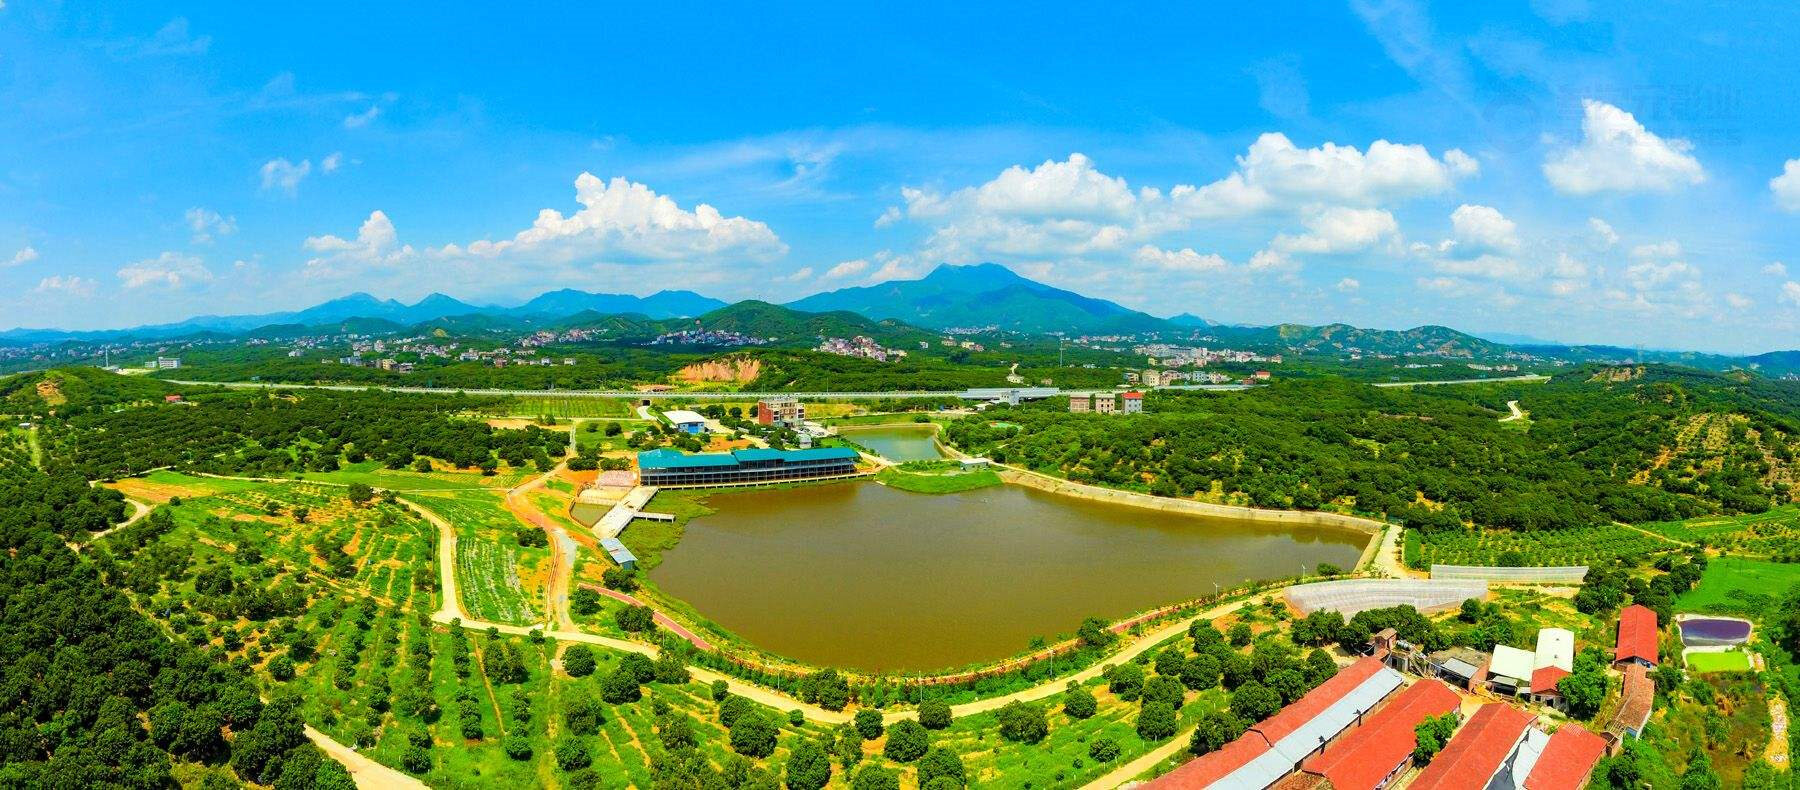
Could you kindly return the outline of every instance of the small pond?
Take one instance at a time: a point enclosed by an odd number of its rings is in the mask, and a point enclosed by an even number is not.
[[[1683,643],[1690,646],[1737,645],[1747,641],[1751,632],[1751,625],[1748,621],[1732,618],[1702,617],[1690,617],[1682,619],[1678,623]]]
[[[891,461],[898,463],[923,460],[937,460],[945,457],[938,447],[935,438],[936,428],[930,425],[919,424],[915,425],[891,425],[862,428],[842,428],[839,433],[843,438],[853,441]]]

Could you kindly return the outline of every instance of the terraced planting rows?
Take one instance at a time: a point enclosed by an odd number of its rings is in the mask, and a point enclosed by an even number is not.
[[[456,580],[463,606],[470,616],[487,621],[520,625],[541,622],[545,617],[544,587],[551,557],[547,548],[520,547],[515,539],[519,529],[528,527],[503,508],[499,495],[482,492],[461,492],[445,495],[419,495],[413,500],[452,524],[457,531]]]
[[[1645,524],[1644,528],[1685,542],[1702,543],[1715,547],[1727,554],[1800,559],[1800,506],[1788,505],[1762,513],[1730,516],[1708,516],[1682,521]]]
[[[1420,531],[1422,557],[1424,564],[1477,565],[1499,565],[1503,554],[1518,552],[1523,558],[1522,566],[1587,565],[1624,556],[1655,553],[1672,549],[1675,545],[1632,528],[1620,525],[1597,525],[1588,527],[1533,531],[1503,530],[1442,530]]]
[[[420,472],[409,469],[389,469],[377,462],[368,461],[356,464],[350,464],[331,472],[307,472],[302,475],[308,480],[341,484],[361,483],[377,488],[399,491],[441,491],[482,488],[501,489],[513,487],[536,473],[531,467],[502,467],[493,475],[484,475],[476,471],[439,469],[429,472]],[[443,462],[433,462],[439,467]]]

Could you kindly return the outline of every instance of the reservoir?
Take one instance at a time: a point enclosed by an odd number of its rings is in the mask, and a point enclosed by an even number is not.
[[[934,443],[936,430],[933,426],[920,424],[858,428],[844,428],[839,431],[841,435],[896,463],[919,460],[937,460],[945,457]]]
[[[706,499],[717,513],[692,520],[678,544],[649,575],[663,590],[692,604],[699,613],[765,650],[812,664],[875,671],[921,671],[953,668],[1019,654],[1038,636],[1051,643],[1091,615],[1111,619],[1214,592],[1214,582],[1227,586],[1299,573],[1322,562],[1352,568],[1370,536],[1343,528],[1276,525],[1172,513],[1076,499],[1011,485],[945,495],[914,494],[868,481],[791,489],[723,492]]]

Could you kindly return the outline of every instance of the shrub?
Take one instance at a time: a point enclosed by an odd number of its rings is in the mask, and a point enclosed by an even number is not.
[[[503,740],[502,747],[507,756],[514,760],[523,761],[530,759],[533,753],[533,749],[529,739],[521,735],[515,734],[509,734]]]
[[[1016,742],[1032,744],[1041,741],[1047,734],[1047,722],[1045,712],[1041,705],[1018,701],[1014,701],[1003,707],[998,714],[1000,722],[1000,732],[1003,738]]]
[[[755,703],[746,698],[736,695],[729,694],[718,704],[718,718],[721,725],[729,729],[740,717],[755,712]]]
[[[1136,700],[1141,691],[1144,681],[1144,674],[1142,668],[1134,664],[1127,663],[1113,668],[1108,674],[1109,690],[1125,701],[1132,701]]]
[[[659,721],[657,727],[658,736],[666,750],[679,750],[696,746],[697,741],[690,718],[686,714],[675,712],[663,716]]]
[[[863,740],[873,740],[881,737],[884,731],[882,714],[878,710],[862,709],[857,712],[854,717],[854,724],[856,730]]]
[[[887,737],[883,752],[886,757],[897,762],[909,763],[920,759],[929,748],[929,736],[925,728],[916,721],[909,719],[905,719],[888,728]]]
[[[1140,694],[1140,698],[1145,705],[1156,702],[1164,702],[1169,704],[1173,707],[1179,707],[1184,700],[1185,687],[1178,678],[1168,675],[1157,675],[1146,681]]]
[[[829,759],[824,750],[817,742],[810,738],[802,738],[793,748],[786,765],[786,786],[791,790],[819,790],[829,783],[831,776],[831,767]]]
[[[900,784],[898,777],[894,772],[877,765],[869,765],[860,770],[851,781],[852,790],[899,790]]]
[[[613,704],[621,704],[635,701],[641,698],[640,684],[635,674],[627,667],[622,665],[606,677],[602,683],[602,698],[607,702]]]
[[[671,685],[678,685],[687,683],[690,679],[690,673],[680,657],[672,651],[665,651],[654,663],[654,678],[655,682]]]
[[[1109,763],[1116,759],[1122,751],[1119,746],[1112,738],[1103,736],[1091,741],[1089,748],[1089,756],[1096,761],[1103,763]]]
[[[573,771],[587,767],[591,764],[592,760],[588,747],[584,740],[576,737],[567,737],[560,739],[554,750],[554,756],[559,767],[565,771]]]
[[[571,677],[584,677],[593,673],[596,667],[596,663],[591,648],[584,644],[576,644],[569,647],[565,652],[563,658],[563,668]]]
[[[1065,692],[1063,708],[1065,713],[1071,717],[1078,720],[1086,719],[1094,715],[1097,710],[1097,702],[1093,695],[1085,688],[1077,686]]]
[[[1160,741],[1173,736],[1177,728],[1177,722],[1175,708],[1167,702],[1152,702],[1145,705],[1139,715],[1136,728],[1140,737],[1147,741]]]
[[[763,758],[773,753],[779,729],[767,713],[756,711],[738,717],[730,727],[730,743],[733,750],[739,754],[753,758]]]
[[[967,782],[965,767],[959,755],[947,747],[938,746],[930,749],[920,760],[917,767],[918,778],[921,788],[946,779],[953,782],[955,787],[964,787]]]
[[[433,762],[429,751],[426,748],[413,743],[404,750],[402,757],[402,768],[412,774],[425,774],[432,769]]]
[[[1215,751],[1239,737],[1245,728],[1241,722],[1229,711],[1208,711],[1200,718],[1190,743],[1190,751],[1196,755],[1203,755]]]
[[[952,714],[950,706],[942,700],[933,699],[920,703],[918,711],[918,719],[921,725],[931,730],[944,730],[952,724]]]
[[[615,611],[615,622],[622,630],[634,633],[650,631],[654,628],[654,616],[652,611],[648,606],[628,606]]]

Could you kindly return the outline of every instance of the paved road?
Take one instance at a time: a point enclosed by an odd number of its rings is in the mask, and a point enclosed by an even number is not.
[[[1521,419],[1525,416],[1524,412],[1519,408],[1517,400],[1509,400],[1507,403],[1508,408],[1511,412],[1509,416],[1500,418],[1499,422],[1509,422]]]
[[[1377,387],[1404,387],[1492,383],[1515,382],[1525,382],[1548,381],[1551,377],[1537,374],[1524,374],[1516,376],[1493,378],[1480,378],[1399,382],[1381,382],[1372,384]]]
[[[714,648],[703,638],[659,611],[652,610],[654,621],[702,651],[710,651]],[[580,587],[588,589],[631,606],[647,606],[643,602],[628,594],[590,583],[580,583]]]

